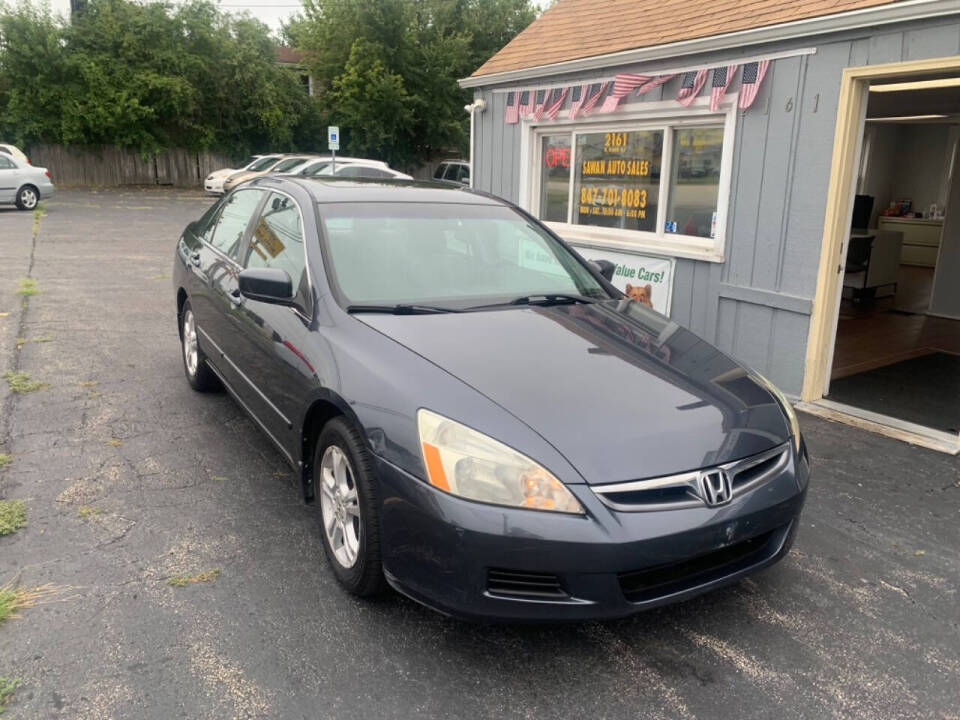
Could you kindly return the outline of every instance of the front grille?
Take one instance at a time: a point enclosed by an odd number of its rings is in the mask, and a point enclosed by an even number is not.
[[[488,593],[500,597],[550,599],[561,599],[569,596],[563,588],[558,577],[553,574],[524,572],[509,570],[489,569],[488,574]]]
[[[699,480],[702,472],[720,469],[729,475],[733,498],[749,491],[772,479],[786,467],[790,457],[789,442],[759,454],[713,467],[668,476],[593,486],[592,490],[603,503],[616,510],[626,512],[666,510],[704,506]]]
[[[626,599],[631,602],[642,602],[670,595],[727,576],[764,560],[771,552],[771,543],[784,528],[781,528],[715,551],[675,562],[618,575],[620,587]]]

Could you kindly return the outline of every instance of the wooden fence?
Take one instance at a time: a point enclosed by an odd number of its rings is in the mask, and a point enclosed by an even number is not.
[[[108,146],[95,149],[83,149],[57,145],[34,145],[27,150],[31,165],[47,168],[54,183],[60,185],[98,186],[145,185],[170,185],[180,187],[202,187],[204,178],[212,171],[227,167],[236,167],[235,159],[215,153],[205,152],[200,153],[177,149],[146,157],[133,150]]]

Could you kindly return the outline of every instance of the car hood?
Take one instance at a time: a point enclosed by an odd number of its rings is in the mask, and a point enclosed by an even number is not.
[[[598,484],[673,474],[749,456],[785,442],[790,437],[786,420],[775,398],[743,368],[713,346],[677,324],[633,301],[522,308],[420,316],[366,315],[356,317],[474,388],[529,425],[568,459],[588,483]],[[470,417],[452,418],[470,426]]]
[[[220,179],[222,178],[224,179],[235,173],[239,171],[236,169],[232,169],[228,168],[212,172],[207,177],[208,180]]]

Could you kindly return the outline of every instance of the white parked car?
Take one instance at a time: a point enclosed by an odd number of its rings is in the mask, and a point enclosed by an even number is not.
[[[265,158],[279,159],[283,155],[277,154],[273,154],[267,155],[259,154],[252,156],[246,164],[240,168],[225,168],[214,172],[210,174],[205,178],[204,185],[205,190],[209,193],[217,195],[223,194],[224,190],[223,186],[226,179],[231,175],[235,173],[250,169],[261,160]]]
[[[29,164],[29,158],[17,147],[11,144],[0,143],[0,155],[4,155],[12,157],[19,160],[24,163]]]
[[[326,169],[332,165],[334,158],[330,155],[324,155],[316,158],[312,161],[301,167],[294,173],[287,173],[305,177],[310,177],[323,174]],[[336,156],[336,164],[338,168],[342,165],[363,165],[385,169],[389,170],[389,166],[383,161],[342,156]]]
[[[341,164],[338,159],[335,171],[332,165],[328,166],[318,173],[318,177],[331,176],[349,178],[392,179],[413,180],[413,176],[385,167],[379,167],[356,163],[347,163]]]
[[[23,160],[0,152],[0,204],[15,204],[21,210],[32,210],[36,208],[40,200],[50,197],[55,191],[47,168],[35,167]]]

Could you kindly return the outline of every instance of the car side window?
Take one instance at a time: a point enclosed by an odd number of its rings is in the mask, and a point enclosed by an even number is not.
[[[470,179],[470,170],[469,166],[465,165],[460,165],[458,174],[457,179],[461,182],[468,183]]]
[[[444,174],[447,168],[448,167],[446,163],[441,163],[437,168],[433,176],[434,179],[441,180],[444,178]]]
[[[366,169],[361,166],[347,166],[336,173],[338,176],[351,178],[364,177],[364,170]]]
[[[17,166],[9,159],[6,157],[0,156],[0,169],[16,169]]]
[[[277,268],[285,270],[291,278],[294,289],[301,301],[302,307],[306,308],[307,291],[308,283],[305,262],[304,237],[299,208],[295,201],[288,196],[271,192],[255,225],[243,263],[245,268]]]
[[[233,193],[226,201],[221,209],[219,217],[212,229],[205,234],[205,239],[215,248],[229,257],[237,260],[244,233],[254,212],[262,198],[262,190],[242,190]]]

